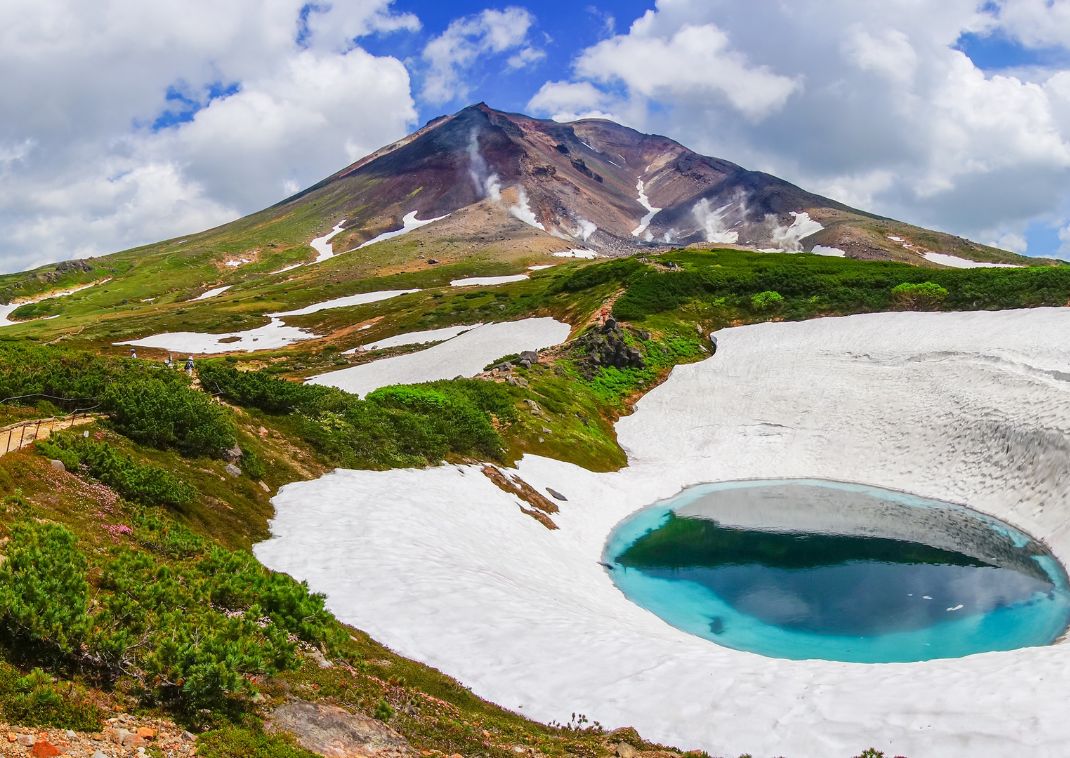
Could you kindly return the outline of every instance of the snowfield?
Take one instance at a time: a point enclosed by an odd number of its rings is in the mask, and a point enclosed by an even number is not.
[[[514,275],[473,277],[464,278],[450,281],[450,285],[454,287],[481,286],[488,286],[516,282],[525,280],[529,278],[529,274],[518,274]]]
[[[928,261],[952,268],[1016,268],[1021,266],[1014,264],[1005,264],[989,262],[976,261],[942,253],[927,252],[922,255]]]
[[[402,220],[402,227],[396,230],[385,232],[359,245],[355,250],[359,250],[383,241],[405,235],[414,230],[443,219],[447,217],[449,214],[424,220],[416,219],[418,211],[412,211],[404,216]]]
[[[266,325],[247,330],[220,334],[188,332],[164,333],[115,344],[155,348],[189,354],[210,354],[230,352],[249,352],[281,348],[299,342],[316,338],[316,334],[308,330],[284,324],[283,317],[306,315],[329,309],[355,306],[379,301],[418,291],[410,289],[368,292],[341,297],[288,311],[266,314],[270,321]]]
[[[358,348],[345,351],[344,355],[364,350],[376,350],[409,345],[437,342],[448,340],[473,329],[483,326],[482,322],[474,324],[461,325],[429,330],[424,330],[399,334],[363,345]]]
[[[917,758],[992,758],[1015,755],[1064,757],[1070,740],[1070,643],[923,663],[870,665],[772,659],[724,648],[678,630],[623,597],[599,563],[607,535],[623,517],[692,483],[749,478],[813,477],[867,483],[969,505],[1015,524],[1047,542],[1065,564],[1070,554],[1070,308],[978,313],[893,313],[739,327],[719,332],[717,356],[678,369],[616,425],[631,464],[620,472],[599,475],[563,462],[529,456],[518,464],[519,475],[543,492],[550,486],[567,496],[552,532],[519,511],[516,499],[498,489],[474,466],[443,466],[429,470],[337,471],[316,481],[291,484],[278,492],[271,539],[255,549],[266,565],[309,581],[340,617],[396,650],[455,676],[482,696],[537,719],[567,722],[574,711],[610,727],[634,725],[646,738],[723,755],[787,755],[798,758],[856,755],[868,746]]]
[[[570,325],[545,317],[477,326],[432,347],[416,352],[375,361],[315,376],[308,380],[312,384],[333,386],[362,396],[380,387],[396,384],[418,383],[460,377],[470,377],[479,373],[490,363],[507,355],[528,350],[536,350],[562,343],[569,335]]]
[[[316,252],[318,256],[309,264],[316,264],[334,257],[333,245],[331,241],[334,237],[341,233],[346,220],[342,219],[328,234],[311,240],[310,245]]]

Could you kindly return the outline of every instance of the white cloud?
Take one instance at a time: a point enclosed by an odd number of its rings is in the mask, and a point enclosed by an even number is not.
[[[1070,205],[1070,72],[1034,68],[1028,76],[982,72],[956,45],[964,34],[1013,34],[1049,44],[1070,33],[1070,23],[1045,33],[1045,26],[1060,24],[1070,1],[1005,0],[998,9],[980,0],[888,0],[882,3],[860,3],[853,0],[801,0],[755,6],[728,0],[658,0],[656,8],[644,14],[624,33],[593,45],[578,56],[571,80],[546,83],[529,104],[535,111],[558,117],[610,110],[631,126],[673,136],[698,151],[779,175],[804,187],[881,214],[982,239],[1012,233],[1015,244],[1030,221],[1051,218]]]
[[[470,94],[469,76],[476,62],[488,56],[511,53],[506,62],[511,69],[527,67],[544,57],[545,53],[530,42],[529,33],[535,22],[534,16],[524,8],[508,7],[503,10],[490,9],[452,21],[444,32],[430,40],[424,48],[422,57],[427,69],[421,95],[429,103],[440,104],[465,98]]]
[[[104,0],[90,4],[67,0],[8,0],[0,5],[0,69],[6,73],[0,96],[0,269],[12,270],[73,256],[104,253],[215,225],[280,199],[288,182],[304,187],[339,168],[351,156],[346,147],[369,150],[401,136],[415,119],[407,72],[397,59],[369,55],[352,41],[363,34],[416,27],[415,18],[390,12],[391,0],[348,0],[310,12],[302,46],[296,43],[302,0],[233,0],[223,3],[206,0]],[[151,127],[157,116],[180,105],[165,99],[169,89],[204,106],[191,121],[154,132]],[[237,93],[209,102],[209,88],[237,84]]]
[[[998,3],[999,9],[999,19],[1001,28],[1025,44],[1034,47],[1070,47],[1070,3],[1065,0],[1002,0]]]
[[[1027,241],[1024,235],[1013,232],[1006,232],[999,235],[987,242],[988,245],[1006,250],[1019,253],[1024,253],[1027,249]]]
[[[1068,225],[1058,231],[1058,237],[1061,243],[1059,252],[1063,254],[1070,254],[1070,224],[1066,224]]]
[[[732,47],[728,36],[715,24],[684,24],[665,37],[652,30],[655,25],[644,23],[646,17],[634,24],[629,33],[605,40],[586,50],[577,61],[576,68],[579,75],[601,83],[622,83],[631,93],[651,99],[705,97],[722,100],[748,118],[757,120],[782,107],[790,95],[799,88],[799,81],[776,73],[767,67],[752,65],[745,56]]]

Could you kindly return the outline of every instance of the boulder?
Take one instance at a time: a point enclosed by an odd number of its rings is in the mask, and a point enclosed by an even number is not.
[[[229,463],[225,465],[225,470],[230,476],[237,477],[241,475],[241,470],[238,466],[233,463]]]
[[[235,444],[234,446],[224,452],[223,456],[226,461],[234,463],[238,461],[242,458],[243,452],[239,445]]]
[[[46,739],[38,739],[30,750],[30,755],[34,758],[54,758],[62,753],[60,750]]]
[[[277,707],[270,715],[267,724],[268,730],[290,734],[302,748],[328,758],[409,758],[417,755],[404,738],[384,723],[364,715],[353,713],[332,705],[295,700]]]
[[[50,459],[49,462],[52,469],[58,472],[65,472],[66,470],[65,464],[61,461],[56,459]]]

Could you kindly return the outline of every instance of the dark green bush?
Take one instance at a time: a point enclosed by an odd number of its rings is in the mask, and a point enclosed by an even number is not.
[[[15,525],[6,552],[6,559],[0,566],[0,626],[8,637],[46,657],[74,654],[88,630],[89,589],[85,556],[76,547],[74,535],[64,527],[47,523],[25,522]]]
[[[234,427],[225,410],[204,393],[198,392],[186,386],[154,377],[148,377],[109,385],[103,395],[104,406],[110,410],[112,424],[125,435],[136,441],[162,449],[176,449],[187,455],[217,456],[235,444],[236,438]]]

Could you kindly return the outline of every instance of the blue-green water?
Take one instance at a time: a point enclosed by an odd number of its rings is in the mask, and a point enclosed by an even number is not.
[[[964,507],[873,487],[815,480],[779,480],[699,485],[630,516],[610,535],[604,558],[614,581],[627,597],[678,628],[721,645],[774,657],[878,663],[917,661],[1050,644],[1070,625],[1070,589],[1065,571],[1045,547],[1012,526]]]

